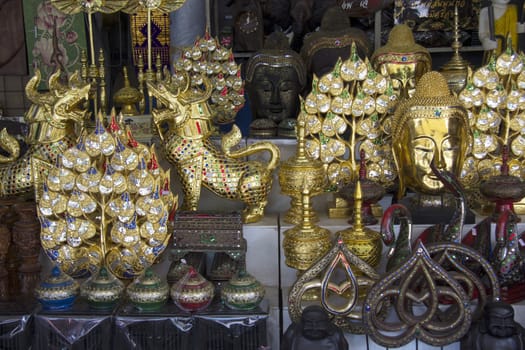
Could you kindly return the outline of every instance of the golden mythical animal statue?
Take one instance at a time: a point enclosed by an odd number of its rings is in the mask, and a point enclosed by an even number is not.
[[[245,223],[256,222],[262,218],[273,179],[272,172],[279,164],[280,152],[278,147],[269,142],[258,142],[243,148],[235,147],[241,139],[240,129],[234,125],[231,131],[223,136],[220,150],[210,138],[213,132],[212,116],[207,102],[214,87],[206,77],[201,78],[202,85],[193,85],[188,75],[183,72],[179,72],[172,76],[168,74],[161,82],[148,82],[148,92],[157,99],[157,106],[163,106],[152,111],[153,119],[164,145],[167,160],[175,166],[180,177],[184,194],[184,209],[197,211],[202,185],[219,196],[229,199],[243,201],[246,205],[242,215]],[[267,164],[255,160],[247,161],[243,158],[262,151],[269,151],[270,158]]]
[[[31,196],[35,190],[34,184],[40,182],[45,175],[47,169],[56,164],[58,157],[66,150],[76,144],[78,132],[88,114],[81,106],[87,101],[90,85],[79,81],[77,72],[72,75],[67,86],[60,82],[60,70],[49,76],[48,86],[49,92],[39,92],[37,88],[41,79],[40,71],[36,68],[35,73],[25,87],[26,96],[32,103],[24,117],[29,129],[28,135],[24,137],[29,149],[24,154],[20,156],[20,147],[17,140],[4,129],[0,133],[0,145],[7,155],[0,157],[0,198],[7,198],[13,196],[27,195]]]

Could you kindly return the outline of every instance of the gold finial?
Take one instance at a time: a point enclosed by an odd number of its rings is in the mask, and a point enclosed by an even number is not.
[[[446,77],[450,90],[456,93],[460,92],[466,84],[467,72],[469,65],[469,63],[461,57],[459,51],[462,46],[460,39],[460,34],[458,9],[456,4],[454,11],[453,41],[451,47],[453,50],[453,55],[450,61],[441,68],[441,73]]]
[[[304,230],[310,230],[313,228],[312,223],[310,219],[311,214],[310,213],[310,205],[311,207],[310,198],[311,197],[310,192],[311,192],[309,186],[306,181],[303,181],[302,200],[302,215],[301,228]]]
[[[362,221],[362,198],[363,198],[361,185],[361,181],[358,179],[356,183],[355,191],[354,196],[354,209],[353,213],[354,219],[354,226],[353,228],[355,233],[359,234],[363,234],[364,233]]]
[[[361,180],[359,178],[356,182],[354,194],[354,201],[353,226],[336,233],[336,236],[340,236],[348,249],[352,251],[371,266],[375,268],[380,262],[383,244],[379,232],[373,230],[363,225],[362,214],[362,205],[363,197]]]

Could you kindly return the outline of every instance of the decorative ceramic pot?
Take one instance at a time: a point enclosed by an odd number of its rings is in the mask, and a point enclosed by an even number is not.
[[[172,286],[170,291],[171,297],[175,304],[180,308],[185,311],[193,312],[202,310],[209,306],[214,296],[214,286],[211,282],[207,280],[192,267],[191,266],[184,277]]]
[[[73,278],[62,272],[58,266],[55,266],[52,270],[50,275],[35,288],[35,295],[37,299],[42,305],[45,310],[62,310],[70,308],[73,304],[78,294],[79,289],[79,285]]]
[[[104,266],[102,266],[97,273],[83,283],[80,288],[81,295],[87,299],[89,306],[95,309],[101,309],[103,310],[112,309],[120,298],[124,290],[124,284],[118,279]]]
[[[229,282],[224,285],[221,290],[221,301],[228,307],[235,310],[250,310],[256,308],[262,300],[265,294],[265,289],[254,277],[243,270],[240,270],[237,274],[232,277]]]
[[[127,295],[136,308],[142,311],[152,311],[160,309],[165,303],[168,297],[169,289],[167,282],[164,281],[149,268],[147,268],[145,273],[135,279],[127,288]]]

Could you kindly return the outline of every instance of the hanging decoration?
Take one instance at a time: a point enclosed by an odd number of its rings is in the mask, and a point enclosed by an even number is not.
[[[160,57],[161,65],[165,66],[170,64],[169,50],[170,44],[170,26],[169,13],[178,9],[184,4],[186,0],[130,0],[122,10],[122,11],[131,15],[133,19],[132,24],[132,32],[133,60],[137,66],[141,56],[147,58],[147,71],[153,71],[153,57]],[[156,67],[155,70],[161,70],[161,67]]]
[[[61,11],[54,7],[51,0],[28,0],[23,2],[25,37],[29,73],[30,77],[35,74],[35,70],[38,69],[42,78],[42,83],[37,88],[43,91],[48,87],[44,84],[52,73],[59,69],[68,76],[80,68],[81,62],[81,52],[87,48],[84,20],[83,16],[79,14],[69,14]]]

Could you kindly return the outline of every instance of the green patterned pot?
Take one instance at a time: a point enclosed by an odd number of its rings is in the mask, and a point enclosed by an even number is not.
[[[254,277],[243,270],[239,270],[222,288],[221,293],[221,301],[228,307],[235,310],[250,310],[256,308],[262,300],[265,294],[265,289]]]

